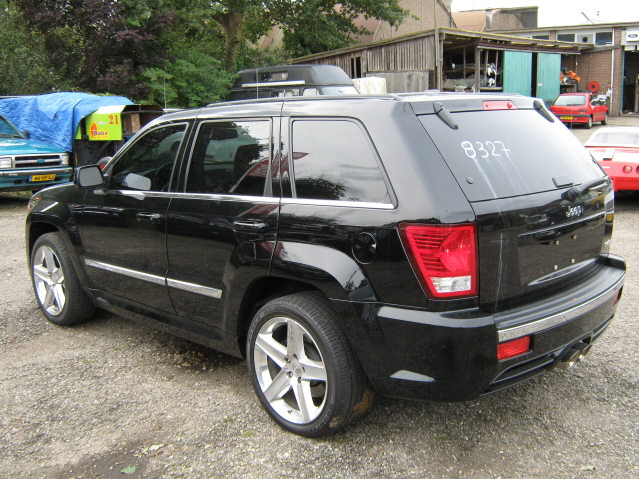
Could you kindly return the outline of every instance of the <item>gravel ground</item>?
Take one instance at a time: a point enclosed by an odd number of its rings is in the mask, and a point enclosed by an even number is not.
[[[102,311],[91,323],[69,328],[57,327],[47,322],[36,306],[26,265],[23,241],[26,195],[0,193],[0,240],[5,246],[0,262],[0,478],[204,478],[349,477],[526,478],[639,478],[639,380],[636,306],[639,294],[639,277],[634,266],[639,255],[639,196],[618,199],[612,251],[625,257],[629,266],[625,289],[616,319],[585,360],[566,372],[558,370],[501,393],[466,403],[432,404],[378,398],[370,413],[337,436],[325,439],[305,439],[284,432],[268,418],[253,394],[243,361],[144,327]]]

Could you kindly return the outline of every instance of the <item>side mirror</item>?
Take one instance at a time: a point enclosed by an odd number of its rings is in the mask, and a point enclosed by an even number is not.
[[[88,189],[104,186],[105,182],[101,169],[98,165],[85,165],[77,168],[75,172],[74,185],[79,188]]]
[[[24,130],[21,131],[21,132],[25,138],[26,139],[30,139],[30,133],[28,131]]]
[[[109,157],[104,157],[99,160],[96,164],[100,167],[101,170],[104,170],[107,165],[112,158],[113,157],[107,156]]]

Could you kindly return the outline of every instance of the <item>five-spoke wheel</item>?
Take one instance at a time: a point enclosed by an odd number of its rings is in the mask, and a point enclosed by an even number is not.
[[[267,412],[285,429],[304,436],[315,437],[333,433],[351,421],[371,404],[372,391],[366,389],[367,381],[339,323],[336,314],[325,297],[317,292],[302,292],[276,299],[263,306],[254,317],[248,333],[247,360],[252,382],[257,395]]]
[[[33,246],[31,258],[31,268],[33,285],[39,305],[48,320],[59,325],[72,325],[90,319],[94,312],[94,305],[81,287],[63,241],[58,233],[49,233],[39,237]]]

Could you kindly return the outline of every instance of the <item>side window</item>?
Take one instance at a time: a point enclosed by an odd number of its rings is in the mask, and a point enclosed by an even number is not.
[[[187,181],[186,191],[193,193],[233,194],[255,196],[263,196],[269,167],[271,144],[271,120],[255,120],[256,121],[209,122],[201,124],[191,157]]]
[[[348,120],[297,120],[293,122],[292,133],[293,171],[295,189],[297,198],[325,200],[333,200],[384,203],[391,203],[387,189],[373,149],[364,130],[356,122]]]
[[[157,128],[146,133],[135,141],[117,160],[110,171],[111,181],[111,188],[150,191],[168,191],[172,173],[179,148],[186,129],[186,124],[181,124]]]

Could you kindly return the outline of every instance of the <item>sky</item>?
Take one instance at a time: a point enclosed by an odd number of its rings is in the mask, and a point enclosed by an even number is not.
[[[580,12],[584,12],[591,20],[596,19],[605,23],[626,22],[639,22],[639,0],[580,0],[576,2],[568,0],[452,0],[452,12],[477,9],[498,8],[509,8],[527,6],[539,6],[538,15],[538,27],[577,25],[587,23],[586,19]]]

